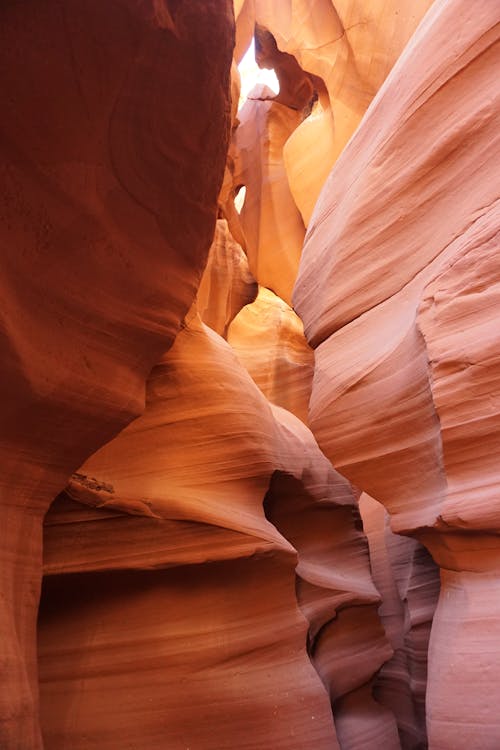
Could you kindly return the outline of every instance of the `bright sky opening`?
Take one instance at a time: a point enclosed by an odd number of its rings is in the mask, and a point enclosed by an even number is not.
[[[266,84],[275,94],[279,94],[279,82],[274,70],[260,69],[255,60],[255,47],[253,38],[251,44],[238,66],[241,78],[241,90],[239,104],[239,109],[243,105],[249,93],[256,84]]]

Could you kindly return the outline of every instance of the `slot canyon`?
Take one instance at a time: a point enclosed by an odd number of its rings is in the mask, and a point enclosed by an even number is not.
[[[492,0],[5,0],[0,4],[0,262],[0,750],[500,750],[500,422],[500,1]]]

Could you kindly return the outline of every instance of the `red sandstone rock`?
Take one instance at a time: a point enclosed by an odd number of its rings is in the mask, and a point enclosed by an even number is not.
[[[432,750],[498,749],[498,614],[495,602],[500,556],[495,478],[499,415],[498,338],[493,318],[498,304],[498,189],[490,171],[499,157],[498,11],[491,1],[437,0],[337,163],[317,204],[322,184],[431,0],[354,2],[234,0],[237,25],[235,60],[240,60],[257,25],[257,59],[280,78],[279,96],[258,89],[238,117],[239,77],[234,63],[229,77],[233,19],[226,3],[199,2],[48,3],[27,13],[11,4],[1,12],[3,198],[0,202],[3,384],[1,523],[11,534],[2,547],[0,630],[3,639],[0,744],[8,750],[40,750],[34,636],[41,563],[41,518],[69,475],[97,448],[50,508],[44,528],[44,588],[39,620],[41,715],[46,750],[126,747],[219,750],[223,748],[322,750],[418,749],[426,746],[425,718]],[[395,534],[381,505],[364,495],[360,502],[370,555],[357,510],[357,491],[330,465],[306,426],[313,358],[290,304],[306,225],[310,225],[295,300],[316,353],[311,412],[313,430],[333,463],[386,506]],[[442,589],[430,640],[426,718],[424,712],[427,646],[437,591],[436,569],[421,541],[441,568]],[[149,377],[146,413],[108,443],[143,407],[144,380],[182,327],[175,343]],[[240,185],[248,187],[241,219],[233,202]],[[229,127],[234,141],[223,170]],[[217,209],[219,219],[207,262]]]
[[[6,3],[0,11],[1,124],[0,161],[2,165],[0,294],[2,301],[0,348],[2,362],[1,421],[1,526],[3,530],[0,571],[2,666],[0,694],[0,745],[6,750],[34,750],[41,747],[37,716],[35,626],[41,571],[41,530],[44,511],[81,462],[143,409],[145,377],[162,352],[169,347],[195,294],[211,240],[227,145],[232,24],[230,4],[192,0],[170,10],[164,2],[89,2]]]
[[[296,551],[266,518],[262,504],[272,476],[277,472],[308,492],[322,486],[335,506],[338,486],[348,484],[339,478],[330,483],[335,474],[305,427],[295,418],[276,421],[266,401],[222,338],[193,318],[149,378],[146,412],[84,464],[80,473],[100,481],[75,479],[47,516],[45,540],[45,568],[47,576],[40,618],[40,673],[43,729],[47,747],[80,749],[90,743],[110,749],[131,741],[152,749],[168,746],[173,750],[200,745],[209,750],[230,747],[303,749],[309,743],[326,750],[337,747],[328,697],[306,653],[306,621],[299,611],[295,593]],[[286,491],[273,483],[271,493],[276,503],[288,503]],[[70,600],[65,614],[60,612],[60,601]]]

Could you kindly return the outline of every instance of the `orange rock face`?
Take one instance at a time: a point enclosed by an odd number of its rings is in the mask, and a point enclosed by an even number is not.
[[[492,0],[375,0],[361,4],[352,0],[179,0],[46,2],[7,3],[0,13],[2,196],[0,200],[1,385],[0,458],[0,748],[7,750],[380,750],[498,750],[499,615],[497,601],[500,556],[496,469],[500,433],[498,191],[494,170],[500,158],[499,9]],[[241,80],[238,66],[253,37],[257,65],[276,73],[280,93]]]
[[[273,3],[266,0],[245,0],[244,4],[236,3],[237,23],[240,37],[249,39],[247,30],[250,18],[273,35],[282,56],[293,57],[300,69],[311,77],[318,99],[312,114],[300,124],[284,146],[284,160],[290,189],[307,225],[320,191],[331,168],[361,120],[362,116],[398,58],[419,22],[432,4],[432,0],[372,0],[363,4],[352,0],[283,0]],[[299,76],[295,74],[293,88],[285,79],[286,91],[297,88]],[[279,77],[279,64],[274,64]]]
[[[258,283],[271,289],[289,303],[297,272],[305,230],[301,215],[294,201],[288,183],[283,158],[283,147],[290,135],[302,119],[300,113],[280,103],[260,100],[259,96],[270,96],[270,89],[256,87],[249,98],[239,114],[240,123],[235,136],[236,155],[235,184],[246,186],[246,197],[241,213],[241,225],[244,233],[250,269]]]
[[[89,741],[109,749],[132,741],[150,748],[221,747],[249,747],[303,748],[308,741],[326,750],[337,745],[327,694],[305,651],[307,621],[300,612],[295,595],[296,551],[264,515],[263,499],[275,473],[297,484],[310,503],[322,503],[324,491],[330,491],[332,504],[348,502],[341,478],[339,493],[325,480],[335,474],[308,431],[296,420],[282,425],[226,343],[194,317],[150,376],[145,414],[84,464],[80,473],[100,480],[74,480],[47,517],[45,544],[46,587],[43,595],[39,631],[42,726],[47,747],[83,749]],[[286,484],[274,483],[270,490],[274,503],[287,504]],[[63,618],[57,615],[62,597],[71,602]],[[195,708],[199,720],[190,720]]]
[[[207,264],[197,292],[196,305],[202,321],[226,339],[230,324],[243,307],[253,302],[257,295],[258,286],[250,272],[247,257],[240,245],[236,242],[231,233],[227,221],[223,219],[218,219],[215,234],[210,251]]]
[[[256,300],[250,305],[245,306],[233,321],[229,329],[228,340],[240,360],[268,400],[275,405],[283,407],[294,414],[307,424],[308,406],[311,390],[314,365],[313,353],[305,340],[302,323],[292,309],[281,299],[271,291],[261,287]]]

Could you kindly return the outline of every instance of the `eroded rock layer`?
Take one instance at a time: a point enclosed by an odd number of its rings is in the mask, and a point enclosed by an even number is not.
[[[131,739],[150,748],[197,746],[208,748],[303,748],[309,741],[319,748],[337,747],[328,696],[305,651],[307,623],[296,602],[295,585],[296,550],[264,516],[263,499],[276,472],[294,482],[311,503],[327,502],[333,507],[354,502],[347,483],[335,474],[308,431],[293,415],[274,417],[269,405],[226,343],[194,316],[149,379],[146,413],[87,461],[47,516],[45,540],[46,587],[42,603],[39,633],[41,696],[44,738],[50,748],[84,748],[88,740],[110,749]],[[273,496],[279,505],[290,501],[285,489],[273,484]],[[69,596],[70,604],[64,617],[58,617],[58,603]],[[370,583],[365,561],[365,584],[374,600],[378,596]],[[194,707],[199,720],[189,721]]]
[[[310,342],[315,346],[316,365],[309,421],[322,449],[345,475],[388,508],[393,530],[412,534],[424,542],[441,568],[441,592],[430,639],[427,699],[427,726],[432,750],[499,747],[500,738],[497,679],[499,663],[491,645],[499,633],[495,591],[498,574],[498,508],[494,462],[500,422],[500,340],[495,322],[500,274],[497,256],[500,209],[498,183],[492,170],[500,156],[500,95],[496,73],[500,57],[498,5],[487,1],[475,3],[436,1],[400,58],[327,180],[310,222],[294,299]]]
[[[293,310],[281,299],[271,291],[261,287],[256,300],[250,305],[245,306],[235,318],[229,329],[228,340],[238,357],[262,392],[271,403],[283,407],[307,423],[314,364],[313,352],[305,340],[302,323]]]
[[[391,531],[387,512],[381,504],[363,493],[360,499],[360,509],[364,530],[369,540],[371,569],[374,581],[382,598],[382,603],[379,612],[387,636],[394,651],[393,656],[381,669],[374,683],[374,693],[378,701],[392,710],[397,722],[403,750],[416,750],[426,746],[426,724],[425,697],[427,682],[427,656],[431,626],[439,594],[439,570],[426,548],[415,539],[395,534]]]
[[[0,746],[6,750],[170,749],[175,750],[424,750],[499,750],[497,600],[500,553],[496,471],[500,413],[499,262],[500,195],[492,169],[500,158],[499,9],[491,0],[377,0],[361,3],[350,0],[222,0],[113,0],[107,3],[45,0],[39,4],[8,2],[0,11],[2,197],[0,201],[0,350],[2,357],[0,526],[8,530],[0,557]],[[241,107],[239,63],[253,36],[257,65],[276,72],[279,94],[259,84]],[[42,565],[43,587],[35,640]]]
[[[211,241],[226,154],[229,125],[229,76],[234,31],[231,5],[225,2],[189,0],[171,9],[163,2],[51,2],[3,4],[0,10],[0,54],[2,115],[0,125],[1,198],[0,343],[2,370],[0,445],[0,525],[3,530],[0,569],[1,678],[0,683],[0,746],[6,750],[33,750],[41,746],[37,709],[35,628],[41,573],[42,518],[48,506],[83,460],[144,409],[144,382],[151,367],[172,342],[195,295]]]

